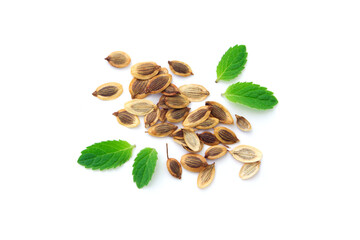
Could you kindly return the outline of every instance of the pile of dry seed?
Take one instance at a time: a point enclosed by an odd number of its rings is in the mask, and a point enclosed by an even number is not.
[[[262,152],[251,146],[239,145],[228,151],[228,145],[237,143],[239,140],[233,130],[217,124],[234,124],[234,119],[228,110],[218,102],[206,101],[205,105],[192,111],[188,107],[191,102],[200,102],[206,99],[210,93],[205,87],[195,84],[189,84],[178,87],[172,83],[172,75],[165,69],[153,62],[142,62],[131,66],[131,73],[134,77],[129,86],[129,91],[133,100],[126,102],[123,109],[113,113],[120,124],[130,128],[137,127],[140,123],[139,116],[144,116],[145,126],[149,135],[157,137],[170,137],[190,153],[183,155],[180,161],[168,157],[168,146],[166,146],[167,156],[167,167],[170,174],[175,177],[181,179],[182,167],[191,172],[199,172],[197,183],[199,188],[206,188],[212,181],[215,174],[215,162],[209,165],[207,160],[214,160],[222,157],[228,152],[237,160],[244,163],[238,176],[243,179],[248,179],[254,176],[259,170],[262,157]],[[122,84],[111,82],[99,86],[93,94],[101,100],[111,100],[120,96],[123,91]],[[131,61],[129,55],[121,51],[117,51],[110,54],[106,59],[112,66],[120,68],[128,66]],[[186,77],[194,74],[189,65],[180,61],[169,61],[169,68],[176,75]],[[235,114],[236,124],[241,131],[251,131],[251,124],[243,117]],[[144,98],[150,94],[162,94],[157,104]],[[204,156],[198,154],[203,148],[204,144],[210,146],[206,151]],[[182,122],[183,128],[179,129],[174,123]],[[197,133],[198,130],[210,130],[214,132],[208,131]]]

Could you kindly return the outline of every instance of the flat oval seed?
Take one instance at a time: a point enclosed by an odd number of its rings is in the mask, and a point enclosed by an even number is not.
[[[224,106],[217,102],[213,101],[206,101],[205,105],[212,106],[211,115],[211,116],[219,119],[220,123],[227,124],[233,124],[234,122],[234,121],[230,113]]]
[[[213,133],[209,132],[204,132],[200,134],[197,134],[200,140],[205,144],[211,146],[218,145],[220,142]]]
[[[188,76],[193,75],[193,73],[189,65],[183,62],[174,60],[175,61],[168,61],[169,66],[171,71],[175,74],[181,76]]]
[[[212,146],[207,149],[205,153],[205,158],[212,160],[217,159],[225,155],[227,152],[228,151],[227,148],[221,145],[216,145],[218,146]]]
[[[231,130],[225,127],[218,127],[214,128],[214,134],[218,139],[221,142],[225,144],[233,144],[240,141],[236,136],[234,132]]]
[[[149,128],[146,132],[150,134],[149,135],[157,137],[165,137],[171,135],[178,127],[175,125],[168,123],[159,123]]]
[[[183,121],[187,116],[190,110],[190,108],[185,108],[181,109],[169,109],[171,110],[167,111],[166,116],[167,121],[176,123],[179,122]]]
[[[197,184],[199,188],[204,188],[210,185],[214,178],[215,174],[215,163],[209,165],[202,170],[199,174],[198,177]]]
[[[173,96],[179,94],[180,92],[176,85],[172,84],[170,84],[162,93],[163,95],[168,96]]]
[[[167,160],[167,167],[170,174],[176,178],[181,179],[182,172],[182,168],[179,162],[174,158],[169,158],[168,151],[168,144],[166,144]]]
[[[183,128],[184,140],[186,144],[191,150],[196,152],[201,150],[201,143],[199,138],[195,132],[192,128]]]
[[[134,99],[125,103],[124,108],[129,112],[133,114],[138,116],[142,116],[147,114],[151,112],[156,106],[150,100],[142,99]]]
[[[194,84],[187,84],[189,85],[184,85],[179,87],[180,93],[188,97],[189,100],[193,102],[199,102],[205,100],[209,95],[210,94],[208,90],[204,87],[200,85]]]
[[[92,95],[102,100],[112,100],[117,98],[122,94],[123,90],[122,84],[114,82],[110,82],[100,85],[92,94]]]
[[[162,67],[162,69],[161,67],[158,73],[158,75],[163,74],[168,74],[169,73],[167,68]]]
[[[213,117],[209,117],[209,118],[195,127],[198,129],[202,129],[204,130],[213,128],[219,123],[219,119]]]
[[[181,165],[187,170],[193,172],[199,172],[205,168],[209,164],[205,161],[207,160],[202,156],[198,154],[188,153],[190,154],[187,154],[183,155],[180,161]]]
[[[257,162],[251,163],[247,163],[243,164],[242,168],[240,169],[239,176],[241,179],[245,180],[250,178],[257,174],[258,170],[259,172],[261,162],[259,161]]]
[[[105,58],[109,63],[111,65],[118,68],[122,68],[127,66],[130,64],[131,60],[130,56],[126,53],[121,51],[114,51],[116,52],[112,52],[109,56]]]
[[[144,98],[150,94],[145,92],[147,84],[148,84],[149,80],[141,80],[134,78],[133,78],[129,85],[129,91],[133,100],[134,98],[139,99],[140,99]]]
[[[116,116],[117,120],[120,124],[129,128],[133,128],[139,125],[140,123],[138,116],[132,114],[128,112],[124,109],[118,111],[113,113],[114,116]]]
[[[158,75],[150,79],[148,83],[145,91],[146,93],[155,94],[160,93],[166,89],[170,84],[172,80],[172,75],[168,74],[160,74],[162,75]]]
[[[180,145],[186,150],[191,153],[197,153],[201,151],[204,145],[202,142],[200,143],[201,145],[199,150],[198,151],[194,151],[188,147],[184,139],[185,138],[173,138],[174,142],[178,143]]]
[[[183,123],[183,126],[188,127],[193,127],[197,126],[203,122],[209,117],[211,110],[211,106],[202,106],[192,112],[190,112],[188,116],[186,118]]]
[[[178,129],[172,133],[171,136],[172,137],[175,139],[184,139],[184,135],[182,129]]]
[[[160,110],[156,107],[155,109],[146,115],[145,115],[144,119],[145,127],[147,128],[156,124],[158,121],[160,114]]]
[[[158,74],[158,73],[161,68],[162,67],[158,65],[154,62],[142,62],[136,64],[131,67],[131,73],[135,78],[140,79],[145,79],[143,80],[149,79],[153,77]]]
[[[262,159],[262,155],[263,155],[261,151],[254,147],[246,145],[239,145],[230,151],[230,154],[237,160],[244,163],[250,163],[259,161]]]
[[[171,108],[177,108],[175,109],[184,108],[188,106],[190,102],[187,97],[181,94],[173,96],[165,96],[164,100],[166,105]]]
[[[251,126],[250,122],[245,118],[242,116],[238,116],[240,115],[235,114],[236,120],[236,124],[239,129],[243,131],[250,131],[252,127]]]

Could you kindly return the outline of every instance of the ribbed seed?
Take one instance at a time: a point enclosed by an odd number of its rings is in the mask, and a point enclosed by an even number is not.
[[[147,114],[151,112],[156,106],[150,100],[142,99],[134,99],[125,103],[124,108],[129,112],[133,114],[138,116],[142,116]]]
[[[262,152],[256,148],[251,146],[245,145],[239,145],[230,151],[230,154],[237,160],[244,163],[250,163],[260,161],[262,158]]]
[[[111,82],[100,85],[92,94],[92,95],[102,100],[111,100],[115,99],[121,95],[123,91],[123,88],[121,84],[119,83],[114,82]]]
[[[209,132],[204,132],[200,134],[197,134],[200,140],[205,144],[211,146],[218,145],[220,142],[213,133]]]
[[[192,151],[196,152],[201,150],[201,143],[199,138],[195,132],[194,129],[190,128],[183,128],[182,131],[183,129],[184,140],[187,145]]]
[[[189,114],[186,118],[183,123],[183,126],[188,127],[193,127],[197,126],[203,122],[209,117],[211,110],[211,106],[202,106],[195,110],[189,113]]]
[[[250,131],[252,127],[251,126],[250,122],[245,118],[242,116],[238,116],[240,115],[235,114],[236,120],[236,124],[240,130],[245,131]]]
[[[217,137],[219,141],[225,144],[233,144],[240,141],[239,140],[233,131],[225,127],[217,127],[215,128],[214,129],[214,133],[216,137]]]
[[[181,94],[173,96],[165,96],[165,103],[168,107],[173,108],[179,109],[180,108],[184,108],[188,106],[190,102],[187,97]]]
[[[169,72],[167,68],[162,67],[162,69],[161,67],[158,73],[158,75],[163,74],[168,74]]]
[[[120,124],[129,128],[133,128],[139,125],[140,123],[138,116],[132,114],[128,112],[124,109],[118,111],[113,113],[114,116],[116,116],[117,120]]]
[[[129,85],[129,91],[133,100],[134,98],[139,99],[140,99],[144,98],[150,94],[146,93],[145,94],[146,87],[149,81],[150,80],[141,80],[134,78],[133,78]]]
[[[182,172],[182,168],[179,162],[174,158],[169,158],[168,151],[168,144],[166,144],[167,160],[167,168],[170,174],[176,178],[181,179]]]
[[[170,84],[172,80],[172,75],[168,74],[161,74],[163,75],[158,75],[150,79],[147,84],[145,92],[148,93],[153,94],[160,93],[167,88]]]
[[[216,145],[218,146],[212,146],[207,149],[205,153],[205,158],[212,160],[217,159],[225,155],[227,152],[228,151],[227,148],[221,145]]]
[[[167,121],[176,123],[184,120],[188,114],[190,110],[190,108],[184,108],[182,109],[169,109],[171,110],[167,111],[166,116]]]
[[[200,144],[200,149],[198,151],[194,151],[188,147],[184,139],[185,138],[173,138],[174,142],[178,143],[180,145],[186,150],[191,153],[196,153],[200,152],[203,148],[204,145],[201,141]]]
[[[142,62],[136,64],[131,67],[131,73],[135,78],[140,79],[145,79],[143,80],[149,79],[153,77],[158,74],[158,73],[161,68],[162,67],[158,65],[154,62]]]
[[[199,188],[204,188],[210,185],[214,178],[215,174],[215,163],[211,163],[213,164],[209,165],[206,167],[199,173],[197,181],[197,184]]]
[[[224,106],[217,102],[211,101],[207,101],[205,104],[209,106],[212,106],[211,115],[211,116],[219,119],[220,123],[227,124],[233,124],[234,122],[234,121],[230,113]]]
[[[184,139],[184,135],[182,129],[178,129],[172,133],[171,136],[172,137],[176,139]]]
[[[219,119],[218,119],[214,117],[210,117],[203,122],[196,126],[197,129],[204,129],[202,130],[214,128],[219,122]]]
[[[179,87],[180,93],[188,97],[189,100],[193,102],[198,102],[202,101],[208,97],[210,93],[208,92],[206,88],[200,85],[194,84],[187,84],[189,85],[184,85]]]
[[[170,84],[162,93],[163,95],[168,96],[173,96],[179,94],[180,92],[176,85],[172,84]]]
[[[186,76],[193,75],[193,73],[189,65],[183,62],[174,60],[175,61],[168,61],[169,66],[171,71],[175,74],[181,76]]]
[[[127,66],[130,64],[131,60],[130,56],[126,53],[121,51],[114,51],[116,52],[112,52],[109,56],[105,58],[109,63],[111,65],[118,68],[122,68]]]
[[[169,105],[168,107],[165,102],[165,97],[167,96],[163,95],[159,98],[159,100],[157,104],[158,107],[160,108],[169,109]]]
[[[241,179],[245,180],[250,178],[257,174],[258,170],[259,172],[261,162],[259,161],[257,162],[251,163],[247,163],[243,164],[242,168],[240,169],[239,176]]]
[[[160,115],[160,111],[156,106],[156,108],[146,115],[145,115],[144,119],[145,127],[147,128],[156,124],[158,121]]]
[[[171,135],[178,127],[175,125],[168,123],[159,123],[149,128],[146,132],[150,134],[149,135],[157,137],[165,137]]]
[[[190,154],[187,154],[183,155],[180,161],[181,165],[187,170],[193,172],[199,172],[205,168],[209,164],[205,161],[207,160],[202,156],[198,154],[188,153]]]
[[[168,109],[160,109],[160,112],[159,119],[161,122],[165,122],[166,120],[166,115],[168,111]]]

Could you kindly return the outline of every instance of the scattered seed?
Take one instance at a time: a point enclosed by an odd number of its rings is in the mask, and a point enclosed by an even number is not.
[[[109,63],[111,65],[118,68],[122,68],[127,66],[130,64],[131,60],[130,56],[126,53],[121,51],[114,51],[116,52],[112,52],[109,56],[105,58]]]
[[[180,92],[176,85],[172,84],[170,84],[162,93],[163,95],[168,96],[173,96],[179,94]]]
[[[212,146],[207,149],[205,153],[205,158],[212,160],[217,159],[225,155],[227,152],[228,151],[227,148],[221,145],[216,145],[218,146]]]
[[[197,152],[201,150],[201,143],[199,138],[195,132],[194,129],[190,128],[183,128],[183,130],[184,140],[186,144],[192,151]]]
[[[160,93],[167,88],[170,84],[172,80],[172,75],[168,74],[160,74],[162,75],[157,75],[149,80],[145,91],[147,93],[153,94]]]
[[[181,76],[188,76],[193,75],[193,73],[189,65],[183,62],[179,61],[168,61],[169,66],[171,71],[175,74]]]
[[[120,124],[129,128],[133,128],[139,125],[140,123],[138,116],[132,114],[128,112],[124,109],[118,111],[113,113],[114,116],[116,116],[117,120]]]
[[[167,96],[163,95],[159,98],[159,100],[157,104],[158,107],[160,108],[169,109],[169,108],[165,103],[165,97]]]
[[[202,156],[198,154],[188,153],[190,154],[187,154],[183,155],[180,161],[181,165],[187,170],[193,172],[199,172],[205,168],[209,164],[205,161],[207,160]]]
[[[158,121],[160,115],[160,111],[156,106],[151,112],[146,115],[145,115],[144,119],[145,127],[147,128],[156,124]]]
[[[129,91],[133,100],[134,98],[139,99],[140,99],[144,98],[150,94],[145,92],[147,84],[148,84],[149,80],[141,80],[134,78],[133,78],[129,85]]]
[[[174,158],[169,158],[168,151],[168,144],[166,144],[167,162],[167,168],[170,174],[176,178],[181,179],[182,172],[182,168],[179,162],[179,161]]]
[[[211,146],[218,145],[220,142],[213,133],[209,132],[204,132],[200,134],[197,134],[200,140],[205,144]]]
[[[211,115],[211,116],[219,119],[220,123],[227,124],[233,124],[234,122],[234,121],[230,113],[224,106],[217,102],[213,101],[208,101],[204,104],[211,106],[212,106]]]
[[[172,137],[175,139],[184,139],[184,135],[182,129],[178,129],[172,133],[171,136]]]
[[[243,164],[242,168],[240,170],[239,175],[241,179],[245,180],[250,178],[254,176],[259,171],[261,162],[259,161],[252,163],[247,163]]]
[[[167,111],[166,116],[167,121],[175,123],[183,121],[187,116],[190,110],[190,108],[183,108],[181,109],[169,109],[171,110]]]
[[[179,109],[180,108],[184,108],[188,106],[190,102],[186,96],[181,94],[177,94],[179,95],[171,96],[165,96],[165,100],[164,98],[165,103],[168,107],[173,108]]]
[[[250,122],[245,118],[242,116],[238,116],[240,115],[235,114],[236,120],[236,124],[240,130],[245,131],[250,131],[252,127],[251,126]]]
[[[189,113],[189,114],[186,118],[183,123],[183,126],[188,127],[193,127],[197,126],[203,122],[209,117],[211,110],[211,106],[202,106],[195,110]]]
[[[198,151],[194,151],[188,147],[184,139],[185,138],[173,138],[174,142],[178,143],[180,145],[186,150],[191,153],[196,153],[200,152],[203,148],[204,145],[201,141],[200,144],[200,149]]]
[[[202,130],[214,128],[219,122],[219,119],[218,119],[214,117],[210,117],[203,122],[196,126],[197,129],[204,129]]]
[[[168,74],[169,73],[167,68],[162,67],[162,69],[161,67],[158,73],[158,75],[163,74]]]
[[[197,181],[197,184],[199,188],[204,188],[210,185],[214,178],[215,174],[215,163],[211,163],[213,164],[207,166],[199,173]]]
[[[165,122],[166,120],[166,115],[168,111],[168,109],[160,109],[160,112],[159,119],[161,122]]]
[[[131,73],[135,78],[144,80],[149,79],[153,77],[158,74],[158,73],[161,68],[162,67],[158,65],[154,62],[142,62],[136,64],[131,67]]]
[[[151,112],[156,106],[150,100],[144,99],[134,99],[125,103],[124,108],[129,112],[133,114],[138,116],[142,116],[147,114]]]
[[[193,84],[187,84],[189,85],[184,85],[179,87],[180,93],[188,97],[189,100],[193,102],[198,102],[202,101],[208,97],[210,93],[209,92],[206,88],[201,85]]]
[[[214,129],[214,133],[216,137],[217,137],[219,141],[225,144],[233,144],[240,141],[239,140],[233,131],[225,127],[217,127],[215,128]]]
[[[175,125],[168,123],[159,123],[149,128],[146,132],[150,134],[149,135],[157,137],[164,137],[168,136],[174,132],[178,127]]]
[[[123,88],[121,84],[114,82],[110,82],[100,85],[92,94],[92,95],[102,100],[112,100],[117,98],[122,94],[123,90]]]
[[[244,163],[251,163],[259,161],[262,159],[262,152],[256,148],[251,146],[245,145],[239,145],[230,151],[230,154],[237,160]]]

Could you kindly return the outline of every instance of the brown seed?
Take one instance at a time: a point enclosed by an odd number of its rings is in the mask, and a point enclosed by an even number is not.
[[[250,163],[259,161],[262,159],[262,155],[263,155],[261,151],[254,147],[246,145],[239,145],[230,151],[230,154],[237,160],[244,163]]]
[[[245,180],[250,178],[254,176],[259,171],[261,162],[259,161],[257,162],[251,163],[247,163],[243,164],[242,168],[240,170],[239,175],[241,179]]]
[[[180,93],[179,90],[176,85],[172,84],[170,84],[162,93],[163,95],[168,96],[172,96],[176,95]]]
[[[198,154],[188,153],[190,154],[187,154],[183,155],[180,161],[181,165],[187,170],[193,172],[199,172],[205,168],[209,164],[205,161],[207,160],[202,156]]]
[[[176,123],[179,122],[183,121],[187,116],[190,110],[190,108],[184,108],[180,109],[169,109],[171,110],[167,111],[166,116],[167,121]]]
[[[134,78],[133,78],[129,85],[129,91],[133,100],[134,98],[139,99],[140,99],[144,98],[149,95],[149,93],[145,93],[146,87],[149,81],[150,80],[141,80]]]
[[[193,73],[189,65],[185,63],[180,61],[175,61],[176,60],[172,61],[168,61],[170,69],[174,74],[181,76],[188,76],[193,75]]]
[[[162,74],[154,77],[149,80],[145,91],[147,93],[153,94],[160,93],[167,88],[170,84],[172,80],[172,75],[168,74]]]
[[[206,88],[201,85],[193,84],[187,84],[189,85],[184,85],[179,87],[180,93],[188,97],[189,100],[193,102],[198,102],[202,101],[208,97],[210,93],[208,92]]]
[[[158,74],[158,73],[161,68],[162,67],[158,65],[154,62],[142,62],[136,64],[131,67],[131,73],[135,78],[144,80],[149,79],[153,77]]]
[[[191,153],[197,153],[201,151],[204,145],[201,141],[200,145],[201,143],[200,147],[200,150],[198,151],[194,151],[188,147],[184,139],[185,138],[173,138],[174,142],[178,143],[180,145],[186,150]]]
[[[240,141],[239,140],[233,131],[225,127],[217,127],[215,128],[214,129],[214,133],[216,137],[217,137],[219,141],[225,144],[232,144]]]
[[[163,68],[160,68],[158,75],[163,74],[168,74],[169,73],[167,69],[168,68],[161,67]]]
[[[109,56],[105,58],[109,63],[111,65],[118,68],[122,68],[127,66],[130,64],[131,60],[130,56],[126,53],[121,51],[114,51],[116,52],[112,52]]]
[[[179,162],[179,161],[174,158],[169,158],[168,151],[168,144],[166,144],[167,162],[167,167],[170,174],[176,178],[181,179],[182,172],[182,168]]]
[[[183,130],[184,140],[187,145],[192,151],[197,152],[201,150],[201,143],[199,138],[195,132],[194,129],[190,128],[183,128]]]
[[[110,82],[100,85],[92,94],[92,95],[102,100],[112,100],[117,98],[122,94],[123,90],[122,84],[114,82]]]
[[[172,137],[175,139],[184,139],[184,135],[182,129],[178,129],[172,133],[171,136]]]
[[[117,120],[120,124],[129,128],[133,128],[139,125],[140,123],[138,116],[132,114],[128,112],[124,109],[118,111],[113,113],[114,116],[116,116]]]
[[[155,109],[146,115],[145,115],[144,119],[145,127],[147,128],[156,124],[158,121],[160,114],[160,110],[156,107]]]
[[[205,158],[212,160],[217,159],[225,155],[227,152],[228,151],[227,148],[221,145],[216,145],[218,146],[212,146],[207,149],[205,153]]]
[[[181,94],[173,96],[165,96],[165,100],[164,98],[165,103],[168,107],[173,108],[179,109],[180,108],[184,108],[188,106],[190,102],[187,97]]]
[[[204,132],[200,134],[197,134],[200,140],[205,144],[211,146],[218,145],[220,142],[213,133],[209,132]]]
[[[183,123],[183,126],[188,127],[193,127],[197,126],[203,122],[209,117],[211,110],[211,106],[202,106],[195,110],[189,113],[189,114],[186,118]]]
[[[214,178],[215,174],[215,162],[206,167],[199,173],[197,181],[197,184],[199,188],[204,188],[210,185]]]
[[[165,137],[171,135],[178,127],[175,125],[168,123],[159,123],[149,128],[146,132],[150,134],[149,135],[157,137]]]
[[[204,129],[202,130],[214,128],[219,122],[219,119],[213,117],[209,117],[209,118],[195,127],[198,129]]]
[[[129,101],[124,104],[124,108],[129,112],[133,114],[138,116],[142,116],[147,114],[151,112],[156,106],[150,100],[144,99],[134,99],[130,101]]]
[[[219,119],[220,123],[227,124],[233,124],[234,122],[234,121],[230,113],[224,106],[217,102],[212,101],[208,101],[207,100],[206,105],[212,106],[211,115],[211,116]]]
[[[168,111],[168,109],[160,109],[160,112],[159,119],[161,122],[165,122],[166,120],[166,114]]]
[[[252,127],[251,126],[250,122],[245,118],[242,116],[238,116],[240,115],[235,114],[236,120],[236,124],[240,130],[245,131],[250,131]]]

